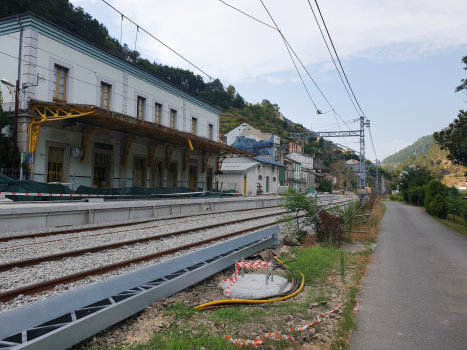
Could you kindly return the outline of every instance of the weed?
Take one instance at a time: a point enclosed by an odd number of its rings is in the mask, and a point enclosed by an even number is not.
[[[455,231],[465,235],[467,235],[467,226],[463,225],[460,223],[454,223],[451,221],[447,219],[439,219],[441,218],[434,217],[435,220],[448,227]]]
[[[297,248],[292,249],[292,254],[295,254],[296,261],[291,262],[288,264],[292,270],[299,270],[305,277],[305,283],[309,285],[315,283],[320,280],[324,280],[332,271],[333,268],[335,268],[340,257],[340,251],[336,248],[329,246],[317,246],[303,249]]]
[[[189,307],[183,302],[181,303],[176,303],[173,305],[167,308],[166,312],[173,315],[177,319],[190,317],[194,314],[194,310],[190,307]]]

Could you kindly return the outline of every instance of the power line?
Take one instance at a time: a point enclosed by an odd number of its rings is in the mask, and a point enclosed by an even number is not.
[[[271,19],[276,27],[278,32],[279,32],[283,40],[290,57],[301,80],[304,87],[308,95],[316,110],[318,110],[318,109],[309,92],[297,67],[290,51],[287,43],[279,28],[267,9],[262,0],[260,0],[260,1]]]
[[[314,17],[319,29],[327,48],[332,60],[341,80],[344,87],[354,107],[357,112],[358,115],[359,113],[352,98],[351,97],[346,85],[345,84],[343,80],[342,76],[337,66],[334,58],[331,52],[320,25],[318,20],[312,7],[311,4],[310,0],[308,0],[309,5]]]
[[[355,95],[347,77],[344,69],[342,65],[339,57],[336,50],[331,37],[324,19],[318,4],[317,0],[315,0],[315,3],[319,12],[322,21],[334,52],[338,61],[347,83],[350,90],[360,111],[367,121],[368,119],[362,109]],[[377,159],[377,156],[375,151],[370,129],[369,128],[370,133],[370,137],[374,153]],[[311,8],[311,3],[310,6]]]
[[[293,53],[307,74],[323,97],[331,108],[333,112],[340,131],[341,131],[340,125],[336,117],[336,116],[350,129],[350,128],[347,124],[334,109],[326,97],[312,77],[302,62],[278,27],[271,15],[262,1],[260,0],[272,21],[275,24],[276,28],[273,27],[240,10],[237,8],[228,4],[221,0],[220,1],[224,4],[254,20],[268,27],[277,31],[281,36],[285,44],[294,65],[306,90],[316,109],[318,110],[310,95],[306,86],[300,74],[290,53],[289,48]],[[347,144],[346,138],[343,138],[345,143]]]
[[[177,52],[164,43],[146,30],[140,26],[135,22],[121,12],[111,5],[105,0],[102,0],[102,1],[122,16],[138,27],[147,34],[156,40],[184,60],[204,74],[212,80],[213,80],[213,78],[201,69],[187,59]]]

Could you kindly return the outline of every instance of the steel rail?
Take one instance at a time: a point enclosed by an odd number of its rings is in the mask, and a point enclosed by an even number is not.
[[[112,234],[133,231],[143,230],[161,227],[165,226],[176,225],[189,222],[193,222],[203,220],[203,218],[196,218],[198,219],[184,221],[180,222],[166,224],[137,228],[124,230],[109,232],[105,232],[96,234],[82,235],[81,236],[65,237],[59,239],[44,241],[21,244],[10,246],[0,247],[0,251],[15,248],[28,246],[48,243],[62,241],[66,240],[77,239],[85,237],[93,237]],[[227,224],[232,222],[230,221],[225,223]],[[280,214],[284,212],[280,212]]]
[[[146,261],[156,259],[165,255],[169,255],[184,250],[210,243],[219,240],[231,237],[277,224],[278,223],[274,222],[241,230],[231,233],[196,242],[182,246],[132,259],[121,262],[108,265],[101,267],[62,277],[51,280],[30,286],[24,287],[6,292],[0,294],[0,302],[7,302],[21,294],[26,295],[31,295],[53,289],[56,285],[65,284],[78,281],[90,276],[101,275],[114,270],[126,267],[131,264],[137,264]]]
[[[244,211],[267,209],[276,208],[279,206],[269,206],[271,207],[266,207],[243,209],[228,211],[224,211],[212,213],[213,212],[207,213],[197,214],[163,218],[157,219],[153,219],[136,222],[115,224],[108,225],[96,226],[85,228],[72,229],[56,231],[44,232],[21,235],[0,237],[0,242],[5,242],[16,239],[35,238],[37,237],[76,233],[90,231],[98,231],[96,230],[115,228],[128,226],[132,226],[152,222],[170,220],[181,219],[190,217],[221,214],[228,213],[232,213]]]
[[[128,245],[133,245],[139,243],[146,243],[152,241],[168,238],[174,236],[179,236],[185,234],[192,233],[229,225],[235,224],[239,222],[245,222],[263,218],[285,214],[286,212],[275,213],[248,218],[237,221],[224,222],[210,225],[162,234],[149,236],[147,237],[130,240],[87,248],[50,255],[40,257],[26,260],[19,260],[0,265],[0,272],[6,271],[16,267],[18,268],[36,265],[46,261],[54,261],[69,257],[81,256],[87,253],[93,253],[111,249],[116,249]]]
[[[65,276],[37,284],[20,288],[2,293],[0,293],[0,302],[7,302],[21,294],[27,295],[31,295],[46,291],[53,289],[57,285],[70,283],[78,281],[90,276],[101,275],[114,270],[120,269],[132,264],[137,264],[146,261],[156,259],[162,256],[172,254],[176,252],[188,249],[205,244],[208,244],[214,241],[232,237],[238,235],[277,224],[277,222],[274,222],[253,227],[216,237],[167,250],[120,262],[85,271],[71,275]],[[339,205],[340,206],[348,204],[348,201]],[[226,225],[225,224],[216,224],[220,226]],[[278,215],[276,214],[272,214],[268,216]],[[253,220],[251,218],[245,221]]]

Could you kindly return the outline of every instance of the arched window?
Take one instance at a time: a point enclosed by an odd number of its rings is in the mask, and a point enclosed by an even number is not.
[[[262,179],[262,175],[259,175],[258,178],[259,181],[263,180]]]
[[[276,182],[276,177],[273,177],[273,182]]]

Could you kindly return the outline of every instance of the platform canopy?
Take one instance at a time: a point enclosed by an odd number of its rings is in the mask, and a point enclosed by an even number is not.
[[[35,153],[41,127],[46,123],[71,119],[86,126],[81,132],[81,144],[82,154],[80,162],[84,162],[92,135],[99,130],[109,130],[121,132],[128,135],[125,141],[125,155],[124,164],[127,162],[132,143],[139,138],[145,138],[150,140],[148,152],[149,160],[148,165],[152,164],[155,151],[159,146],[165,146],[168,163],[174,150],[178,148],[183,148],[186,159],[194,151],[203,154],[203,163],[207,164],[207,160],[211,157],[216,157],[222,161],[218,166],[218,172],[224,158],[230,156],[256,156],[256,154],[185,132],[147,121],[137,119],[133,117],[91,105],[82,104],[54,103],[31,99],[29,103],[30,107],[29,111],[33,120],[30,125],[29,140],[29,152]],[[207,165],[203,164],[203,169]]]

